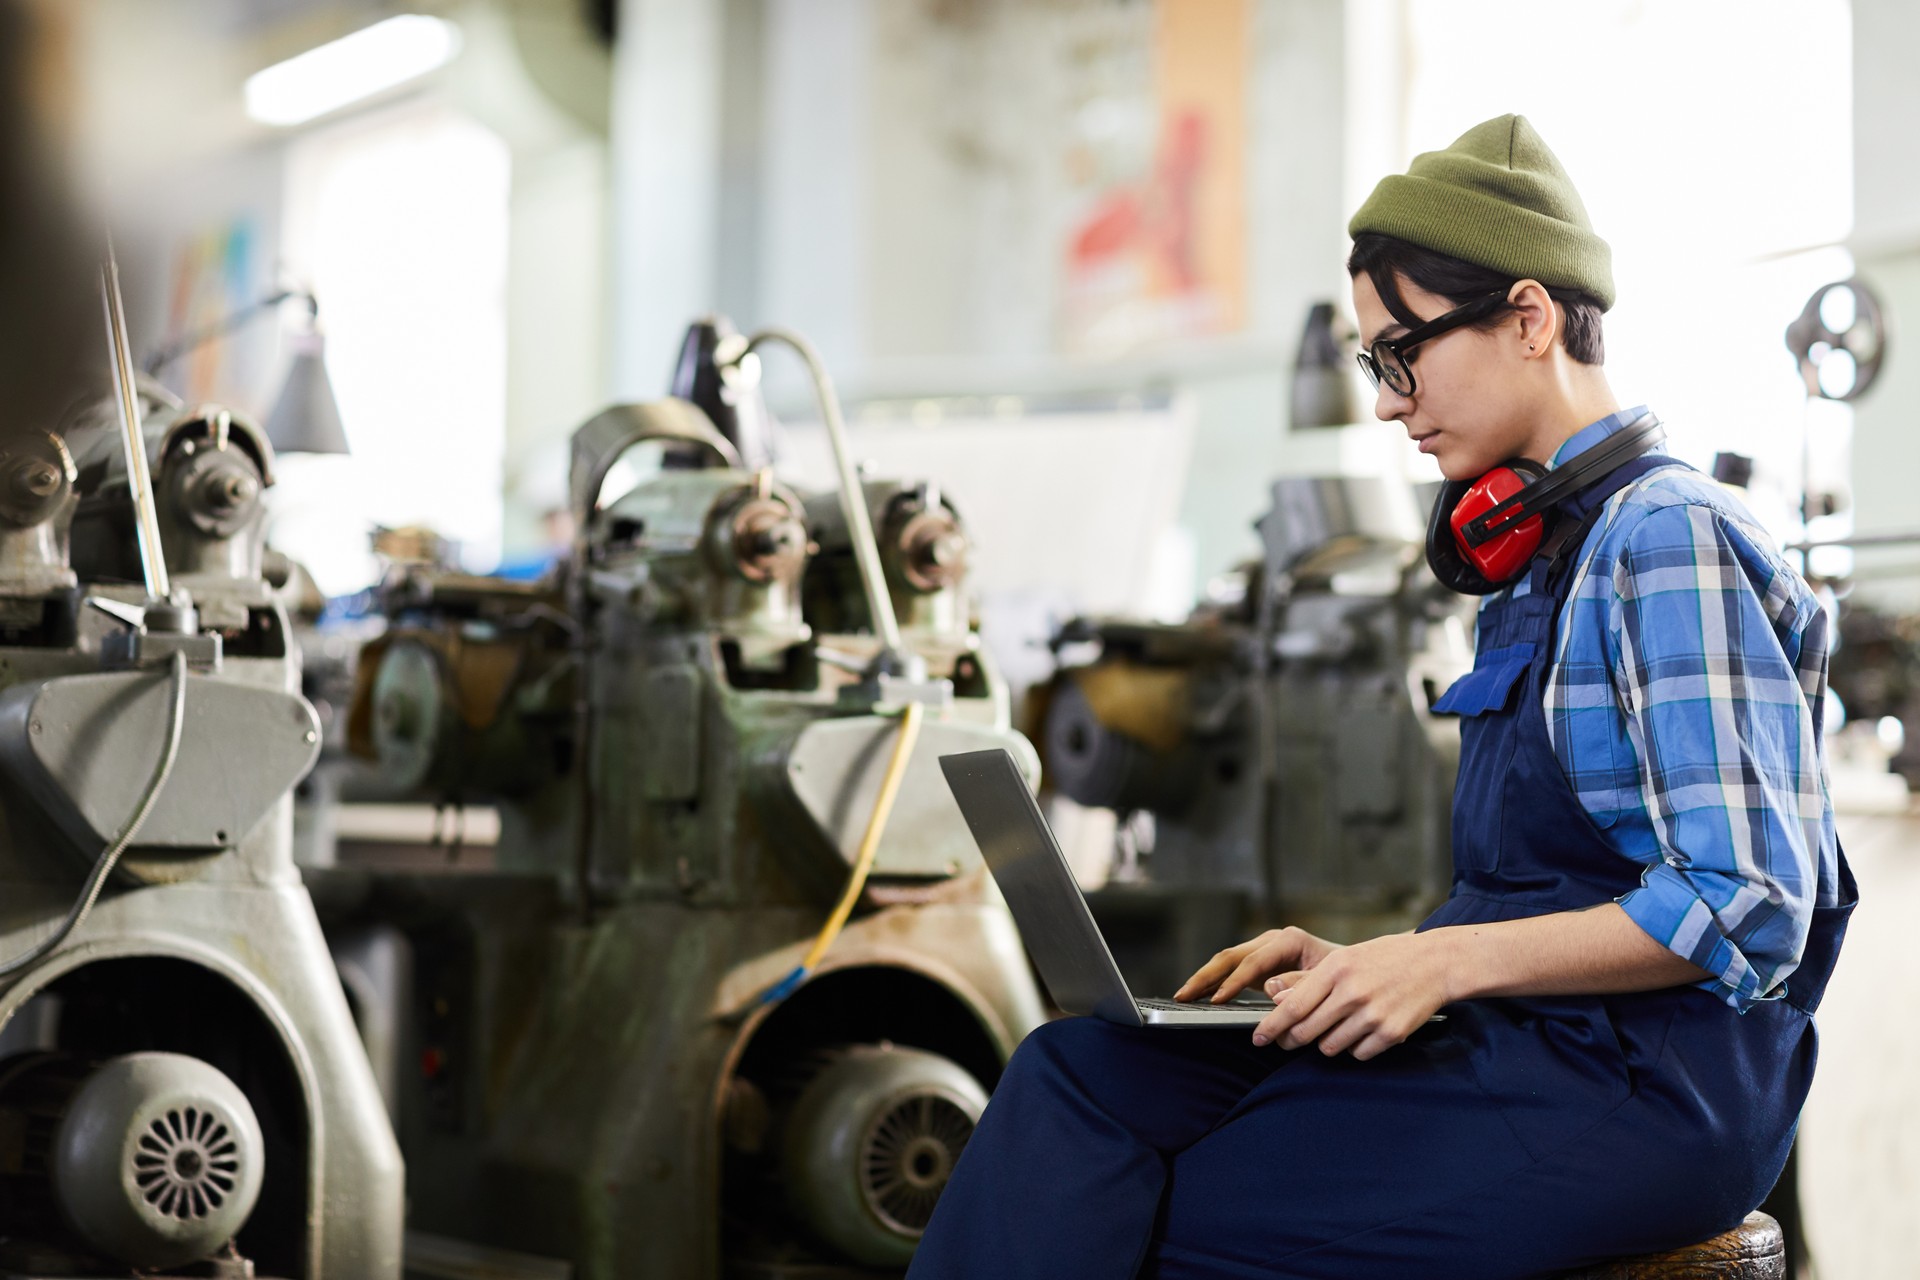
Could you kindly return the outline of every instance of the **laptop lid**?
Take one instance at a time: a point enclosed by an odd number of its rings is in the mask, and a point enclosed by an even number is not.
[[[1012,914],[1043,981],[1058,1005],[1071,1014],[1094,1014],[1108,1020],[1139,1025],[1143,1020],[1064,856],[1010,754],[1002,748],[941,756],[939,763],[970,830]]]

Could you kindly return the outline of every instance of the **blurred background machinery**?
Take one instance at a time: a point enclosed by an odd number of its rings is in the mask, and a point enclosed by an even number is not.
[[[116,402],[86,401],[53,431],[17,429],[0,449],[0,958],[0,1275],[263,1275],[364,1280],[401,1274],[401,1161],[316,917],[292,857],[291,790],[319,754],[316,713],[299,693],[299,660],[263,544],[263,491],[273,481],[274,450],[251,420],[214,405],[188,409],[122,365]]]
[[[376,612],[337,626],[341,598],[370,585],[362,530],[381,524],[397,638],[387,723],[362,722],[394,756],[356,775],[327,761],[296,788],[295,862],[339,864],[315,876],[340,924],[333,956],[384,1098],[420,1111],[424,1080],[473,1110],[419,1183],[439,1198],[410,1268],[425,1275],[505,1268],[447,1241],[447,1171],[496,1189],[484,1212],[600,1226],[694,1169],[669,1135],[658,1164],[593,1200],[582,1183],[640,1123],[602,1125],[597,1147],[497,1103],[541,1053],[603,1064],[577,1074],[592,1091],[609,1085],[604,1060],[644,1044],[653,1081],[678,1042],[668,1022],[655,1048],[608,999],[609,980],[582,984],[599,1023],[547,1016],[618,929],[603,922],[643,900],[713,914],[723,874],[671,889],[674,857],[698,880],[718,856],[664,850],[636,888],[610,887],[608,844],[631,815],[740,810],[758,835],[701,847],[788,869],[805,903],[783,946],[814,934],[851,877],[810,819],[790,825],[710,766],[714,724],[735,735],[743,778],[775,734],[734,708],[783,694],[768,632],[740,639],[730,693],[700,668],[697,802],[683,777],[600,765],[600,792],[641,791],[575,828],[575,603],[564,580],[518,592],[458,571],[541,557],[568,516],[567,430],[603,406],[657,390],[658,362],[686,316],[784,317],[818,335],[860,411],[863,454],[888,460],[868,479],[867,523],[949,518],[975,543],[964,570],[1000,669],[989,687],[1051,674],[1043,644],[1061,617],[1184,619],[1199,585],[1255,550],[1270,477],[1398,470],[1396,426],[1360,424],[1340,319],[1321,315],[1289,368],[1307,304],[1342,285],[1354,185],[1443,143],[1494,109],[1545,123],[1576,178],[1655,166],[1666,202],[1623,199],[1594,211],[1620,262],[1638,264],[1633,303],[1608,314],[1609,369],[1621,392],[1655,402],[1703,465],[1721,447],[1750,453],[1751,507],[1842,600],[1833,786],[1844,840],[1874,889],[1823,1014],[1823,1066],[1803,1127],[1813,1235],[1824,1267],[1857,1278],[1912,1270],[1885,1224],[1911,1201],[1919,1167],[1911,1062],[1920,1049],[1883,990],[1913,972],[1909,708],[1920,665],[1910,558],[1916,438],[1907,395],[1829,403],[1864,368],[1901,383],[1834,289],[1813,298],[1793,338],[1800,376],[1779,359],[1778,326],[1824,281],[1865,275],[1895,321],[1920,296],[1920,166],[1884,162],[1910,148],[1920,11],[1904,0],[1804,0],[1790,6],[1532,6],[1495,0],[1507,23],[1460,24],[1443,0],[1394,7],[1398,40],[1340,0],[778,5],[752,0],[0,0],[0,685],[41,680],[16,654],[98,662],[130,627],[62,595],[146,576],[101,453],[63,413],[97,336],[96,230],[61,197],[71,159],[113,187],[135,327],[166,352],[297,284],[327,299],[328,341],[356,456],[302,459],[272,428],[318,333],[292,297],[166,369],[185,402],[257,409],[274,454],[273,545],[298,555],[299,633],[323,742],[346,738],[355,653],[388,619]],[[1197,803],[1165,794],[1123,824],[1121,876],[1095,896],[1126,945],[1166,949],[1170,919],[1201,954],[1271,897],[1350,920],[1380,913],[1290,858],[1371,843],[1402,901],[1411,865],[1328,754],[1339,739],[1313,681],[1366,690],[1361,656],[1304,658],[1249,639],[1392,594],[1346,577],[1303,576],[1272,607],[1220,603],[1173,629],[1101,621],[1102,641],[1062,646],[1103,724],[1166,754],[1260,775],[1268,794],[1204,824]],[[89,959],[78,985],[9,1013],[1,1145],[36,1275],[76,1263],[74,1232],[113,1233],[88,1211],[84,1162],[47,1173],[61,1133],[134,1132],[138,1114],[219,1115],[189,1135],[228,1214],[248,1149],[265,1153],[237,1251],[284,1275],[295,1268],[257,1248],[298,1168],[332,1269],[339,1219],[363,1193],[372,1233],[398,1230],[390,1163],[370,1142],[359,1167],[280,1158],[285,1109],[255,1076],[275,1043],[296,1077],[348,1037],[339,1017],[291,1013],[285,1034],[195,986]],[[962,1049],[850,1038],[728,1084],[722,1168],[743,1203],[834,1108],[805,1101]],[[774,481],[775,506],[797,501],[815,550],[797,579],[821,681],[862,684],[868,618],[845,515],[818,465],[818,434],[796,424]],[[33,794],[2,796],[0,929],[53,938],[101,832],[29,848]],[[1729,120],[1709,154],[1669,144],[1658,99],[1566,95],[1578,72],[1652,49]],[[284,919],[246,921],[240,884],[280,888],[285,860],[239,851],[171,855],[232,868],[215,925],[169,915],[166,938],[255,928],[271,947],[242,970],[279,992]],[[803,1225],[832,1215],[767,1197],[735,1230],[687,1226],[763,1267],[853,1256]],[[701,406],[752,478],[776,438],[735,421],[717,326],[684,351],[674,393]],[[520,893],[540,925],[462,970],[458,950],[486,918],[444,907],[451,895]],[[226,636],[221,675],[275,660],[243,652],[263,594],[195,590],[197,632]],[[114,873],[92,917],[47,964],[137,936],[115,906],[181,887]],[[192,476],[231,504],[194,575],[255,545],[239,473]],[[860,892],[852,936],[958,881],[884,874]],[[698,629],[635,612],[615,637],[611,617],[639,606],[595,603],[592,667],[662,667],[608,655],[634,637]],[[1763,212],[1677,241],[1670,209],[1737,191]],[[152,751],[121,765],[123,821],[165,744],[164,704],[128,736]],[[442,801],[438,838],[374,846],[378,817],[426,831],[429,805],[373,807],[381,793]],[[638,741],[638,695],[588,708],[592,741]],[[137,1065],[135,1055],[173,1054],[215,1069],[241,1090],[260,1133],[203,1073]],[[888,592],[938,671],[929,612],[956,597]],[[1429,747],[1347,734],[1355,759],[1413,769]],[[184,450],[229,473],[212,420],[167,445],[182,480]],[[922,1200],[941,1174],[930,1123],[899,1194]],[[777,563],[780,511],[749,512],[738,533]],[[1716,324],[1674,339],[1702,279],[1723,302]],[[917,569],[953,572],[955,544],[923,522]],[[135,1157],[131,1179],[169,1202],[161,1152]],[[1103,869],[1116,810],[1077,815]],[[334,1100],[298,1103],[337,1154]],[[872,767],[883,771],[901,722],[887,702]],[[152,399],[147,454],[184,410]],[[690,1106],[691,1089],[636,1091],[637,1106]],[[1247,692],[1289,686],[1285,724]],[[271,715],[231,735],[250,752],[270,740]],[[609,508],[649,473],[617,463]],[[1316,845],[1275,816],[1319,813]],[[512,1274],[564,1275],[569,1262],[516,1262]],[[1234,714],[1216,719],[1212,690],[1238,685]],[[769,390],[783,409],[805,396],[790,377]],[[1545,23],[1564,56],[1529,58]],[[815,986],[802,986],[764,1024],[770,1032]]]
[[[343,738],[370,767],[348,777],[341,793],[494,807],[500,832],[489,848],[448,841],[424,859],[342,842],[332,867],[308,872],[393,1108],[409,1171],[409,1268],[450,1276],[471,1252],[568,1264],[578,1277],[891,1275],[904,1265],[1008,1053],[1043,1012],[1022,948],[936,767],[940,754],[1001,745],[1037,777],[1036,753],[1009,725],[1008,699],[971,626],[964,524],[936,486],[869,479],[826,494],[797,493],[778,478],[756,388],[758,347],[714,321],[692,330],[669,399],[610,407],[574,433],[569,483],[574,543],[554,573],[532,582],[469,575],[424,563],[395,566],[378,594],[386,629],[359,653]],[[892,786],[891,814],[866,867],[860,847]],[[833,421],[831,390],[810,350],[798,341]],[[852,914],[842,933],[822,932],[837,898]]]
[[[1242,571],[1235,597],[1171,626],[1097,617],[1068,623],[1055,642],[1063,661],[1046,708],[1043,748],[1051,785],[1072,801],[1121,814],[1117,859],[1107,886],[1090,897],[1130,980],[1148,989],[1172,989],[1226,938],[1271,925],[1294,924],[1343,942],[1410,927],[1446,895],[1450,881],[1450,799],[1458,755],[1457,725],[1430,713],[1431,702],[1470,666],[1471,603],[1441,588],[1424,565],[1416,494],[1404,479],[1284,478],[1273,485],[1273,507],[1258,523],[1265,556]]]

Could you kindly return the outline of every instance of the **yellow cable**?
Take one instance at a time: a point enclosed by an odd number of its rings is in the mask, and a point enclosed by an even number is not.
[[[803,974],[817,964],[844,926],[863,891],[919,732],[924,709],[919,702],[909,702],[903,711],[893,751],[856,857],[852,872],[843,895],[799,967]]]

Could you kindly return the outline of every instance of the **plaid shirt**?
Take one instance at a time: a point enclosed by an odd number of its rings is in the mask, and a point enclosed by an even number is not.
[[[1578,799],[1614,850],[1645,866],[1640,885],[1617,900],[1635,922],[1671,951],[1717,976],[1702,985],[1739,1010],[1780,995],[1800,959],[1814,908],[1838,902],[1838,851],[1821,737],[1829,648],[1829,618],[1773,540],[1723,488],[1694,470],[1675,467],[1656,471],[1611,497],[1581,549],[1566,603],[1557,620],[1555,657],[1544,699],[1549,738]],[[1566,441],[1549,465],[1560,465],[1646,412],[1637,407],[1593,423]],[[1509,591],[1525,594],[1525,577]]]

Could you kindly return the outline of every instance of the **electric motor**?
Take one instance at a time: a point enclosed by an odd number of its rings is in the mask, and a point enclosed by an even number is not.
[[[922,1050],[883,1044],[852,1046],[832,1056],[799,1094],[785,1128],[782,1169],[796,1215],[816,1236],[857,1261],[876,1266],[904,1266],[924,1232],[935,1204],[986,1103],[985,1092],[971,1074],[948,1058]]]
[[[177,1053],[142,1052],[99,1060],[67,1052],[32,1052],[0,1061],[0,1235],[38,1236],[53,1225],[53,1208],[79,1248],[139,1268],[173,1267],[208,1258],[230,1241],[248,1220],[260,1191],[264,1171],[262,1130],[245,1095],[227,1076],[206,1062]]]

